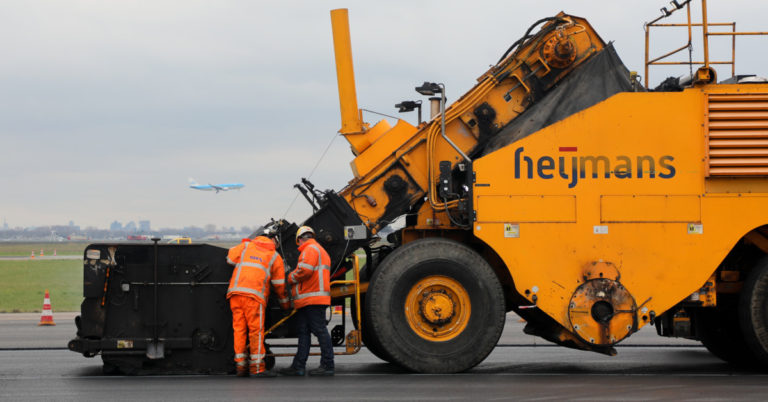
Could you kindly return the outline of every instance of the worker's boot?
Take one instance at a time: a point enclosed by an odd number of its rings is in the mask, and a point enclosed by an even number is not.
[[[235,353],[235,357],[236,377],[248,377],[248,372],[247,361],[245,360],[247,356],[245,353]]]
[[[278,375],[273,371],[269,370],[266,370],[259,373],[253,374],[255,373],[251,373],[251,377],[258,378],[270,378],[275,377]]]
[[[279,374],[285,376],[303,376],[305,375],[305,371],[304,369],[298,370],[294,368],[291,366],[292,367],[284,368],[279,370]]]
[[[335,373],[334,369],[329,369],[321,365],[316,369],[310,370],[309,373],[310,376],[333,376]]]

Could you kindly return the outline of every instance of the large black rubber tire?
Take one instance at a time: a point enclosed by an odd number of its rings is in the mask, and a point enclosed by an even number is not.
[[[702,309],[696,313],[696,332],[700,340],[711,354],[735,366],[750,366],[754,363],[751,352],[743,341],[744,337],[740,327],[737,309],[737,300],[731,300],[736,295],[719,297],[718,306],[711,309]]]
[[[370,321],[368,318],[370,315],[369,310],[366,306],[365,301],[366,299],[364,294],[361,294],[361,305],[363,310],[361,314],[362,327],[361,331],[361,335],[363,343],[370,352],[380,359],[389,363],[393,362],[392,361],[391,357],[384,351],[379,340],[372,331]],[[351,312],[354,318],[356,312],[356,308],[353,302]]]
[[[384,351],[377,337],[373,334],[368,316],[370,316],[370,307],[366,305],[366,297],[364,293],[360,295],[360,303],[362,308],[361,315],[362,330],[354,318],[356,317],[357,309],[353,299],[351,306],[351,314],[353,318],[353,322],[356,329],[361,329],[362,342],[370,352],[380,359],[389,363],[393,362],[392,361],[391,357]],[[369,286],[372,279],[367,265],[360,270],[360,279],[369,281]]]
[[[379,341],[385,353],[391,357],[393,362],[413,371],[425,373],[453,373],[467,370],[482,362],[494,348],[503,330],[505,319],[504,293],[493,270],[483,258],[471,249],[455,241],[439,238],[429,238],[412,242],[400,247],[388,256],[377,269],[367,292],[367,304],[370,308],[370,321],[372,333]],[[432,341],[419,336],[410,326],[406,318],[405,303],[408,294],[418,281],[431,276],[443,276],[453,279],[463,287],[470,300],[471,312],[465,328],[453,338],[445,341]]]
[[[739,319],[745,345],[751,350],[755,365],[763,369],[768,368],[768,258],[763,258],[749,274],[742,289],[739,306]]]

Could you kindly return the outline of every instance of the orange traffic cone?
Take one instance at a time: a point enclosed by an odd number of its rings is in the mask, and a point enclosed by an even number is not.
[[[57,252],[56,249],[54,249],[53,256],[57,256]]]
[[[44,252],[42,248],[40,251],[40,255],[41,257],[44,256]]]
[[[32,250],[30,258],[33,259],[35,258],[34,250],[33,252]]]
[[[342,306],[335,306],[334,309],[333,314],[342,314]]]
[[[51,326],[56,325],[53,320],[53,315],[52,310],[49,293],[48,289],[46,289],[44,299],[43,308],[40,321],[37,326]]]

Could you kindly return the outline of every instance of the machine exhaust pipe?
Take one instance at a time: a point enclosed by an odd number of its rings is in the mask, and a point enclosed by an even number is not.
[[[336,9],[331,11],[331,17],[338,86],[342,127],[339,132],[343,134],[363,133],[364,129],[361,113],[358,107],[357,101],[352,56],[350,35],[347,9]]]
[[[430,104],[430,119],[433,119],[440,114],[441,110],[440,101],[441,101],[441,97],[431,97],[429,98]]]

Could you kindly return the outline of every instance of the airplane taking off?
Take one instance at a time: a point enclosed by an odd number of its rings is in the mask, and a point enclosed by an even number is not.
[[[244,184],[240,183],[211,184],[203,185],[199,184],[193,179],[189,177],[190,188],[198,190],[207,191],[215,191],[217,193],[221,191],[226,191],[236,189],[240,189],[244,187]]]

